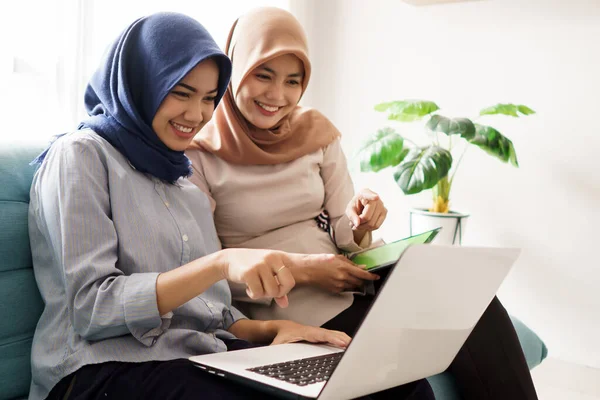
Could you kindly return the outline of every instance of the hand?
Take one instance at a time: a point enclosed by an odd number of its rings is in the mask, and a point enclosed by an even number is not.
[[[297,342],[302,341],[306,341],[314,343],[327,343],[337,347],[346,348],[352,339],[349,336],[342,332],[329,330],[317,327],[303,325],[290,321],[274,321],[277,325],[277,333],[271,345]]]
[[[352,230],[357,231],[366,232],[378,229],[384,221],[387,215],[387,210],[379,196],[375,193],[368,189],[363,189],[355,195],[346,207],[346,214],[352,224]]]
[[[293,263],[286,253],[270,250],[244,249],[227,249],[222,251],[225,258],[222,268],[222,274],[225,279],[233,282],[247,284],[246,292],[251,299],[267,297],[274,298],[277,304],[284,308],[288,306],[287,293],[295,286],[295,281],[290,269]]]
[[[342,255],[331,255],[328,258],[324,257],[304,260],[303,263],[297,263],[297,267],[290,269],[297,283],[308,284],[313,284],[330,292],[338,294],[346,290],[350,290],[362,287],[365,280],[374,281],[380,278],[378,275],[365,271],[363,266],[356,265]]]

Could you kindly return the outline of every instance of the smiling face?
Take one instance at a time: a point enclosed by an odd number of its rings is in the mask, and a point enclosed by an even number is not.
[[[152,122],[152,128],[162,142],[169,148],[176,151],[184,151],[201,128],[210,120],[213,115],[218,88],[219,70],[215,60],[207,59],[197,65],[179,82],[172,88],[163,101],[157,111]]]
[[[304,67],[300,59],[293,54],[285,54],[263,63],[252,71],[239,86],[235,99],[236,104],[240,111],[247,121],[258,128],[269,129],[276,127],[280,120],[291,112],[296,106],[300,99],[303,89]]]

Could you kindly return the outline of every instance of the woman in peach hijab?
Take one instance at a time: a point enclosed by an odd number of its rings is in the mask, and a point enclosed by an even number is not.
[[[297,20],[288,12],[275,8],[260,8],[245,14],[231,28],[226,50],[233,63],[231,82],[210,123],[197,135],[186,153],[193,164],[192,181],[210,196],[217,232],[224,247],[266,248],[299,253],[340,253],[357,251],[369,245],[372,231],[381,226],[387,212],[378,196],[369,190],[364,190],[355,195],[340,142],[340,133],[327,118],[316,110],[297,105],[308,84],[311,72],[305,33]],[[289,319],[306,324],[340,330],[352,335],[369,306],[372,296],[355,296],[349,292],[359,290],[378,277],[349,262],[336,268],[298,268],[291,271],[297,285],[289,294],[289,308],[279,308],[273,302],[250,299],[243,286],[230,285],[237,304],[251,319]],[[538,399],[515,331],[505,309],[495,297],[450,367],[464,399]]]
[[[381,226],[387,212],[378,196],[366,189],[356,195],[340,144],[340,133],[326,117],[316,110],[297,105],[309,82],[311,71],[304,31],[296,19],[286,11],[275,8],[261,8],[245,15],[236,22],[228,41],[228,55],[234,60],[231,83],[223,99],[223,106],[216,109],[213,119],[196,137],[187,152],[193,166],[191,181],[205,191],[213,201],[215,224],[223,247],[264,248],[292,251],[299,253],[337,253],[358,251],[371,244],[371,231]],[[297,284],[290,294],[288,308],[281,308],[269,301],[254,301],[247,296],[244,287],[232,287],[234,295],[248,316],[258,319],[290,319],[319,327],[352,305],[355,296],[348,291],[361,290],[365,282],[380,278],[349,262],[336,268],[316,268],[296,269],[292,271]]]

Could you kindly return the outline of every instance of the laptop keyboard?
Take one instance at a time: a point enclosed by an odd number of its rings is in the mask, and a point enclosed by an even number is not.
[[[327,381],[343,355],[343,352],[336,353],[320,356],[261,366],[247,369],[249,371],[274,378],[297,385],[302,386],[319,382]]]

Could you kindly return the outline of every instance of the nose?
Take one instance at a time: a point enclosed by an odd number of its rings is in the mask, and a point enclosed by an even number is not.
[[[205,111],[203,105],[201,101],[193,101],[188,103],[189,104],[184,113],[184,119],[190,123],[196,125],[201,124],[205,119]]]
[[[283,84],[282,84],[278,82],[273,82],[269,87],[265,97],[268,99],[278,101],[283,100],[284,96],[284,89]]]

